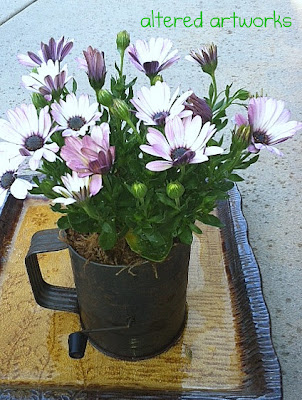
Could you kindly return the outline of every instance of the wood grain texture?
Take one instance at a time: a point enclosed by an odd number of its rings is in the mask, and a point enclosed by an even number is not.
[[[70,313],[53,311],[42,308],[35,303],[24,266],[24,259],[30,244],[31,237],[36,231],[54,227],[58,216],[50,210],[46,202],[31,199],[26,201],[0,277],[0,385],[34,387],[51,387],[88,388],[111,390],[126,388],[130,390],[140,389],[157,390],[200,390],[235,391],[240,390],[246,377],[242,364],[241,348],[235,327],[231,296],[223,256],[220,232],[217,228],[203,227],[204,235],[195,238],[190,264],[188,294],[188,320],[184,334],[176,346],[161,355],[149,360],[136,362],[117,361],[102,354],[89,345],[84,358],[80,360],[69,359],[67,345],[68,335],[80,328],[78,316]],[[39,259],[45,280],[55,285],[72,286],[72,275],[68,252],[66,250],[56,253],[39,255]]]

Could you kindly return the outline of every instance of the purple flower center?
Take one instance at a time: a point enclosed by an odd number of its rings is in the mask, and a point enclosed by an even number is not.
[[[147,76],[155,76],[160,71],[159,66],[159,62],[157,61],[150,61],[152,62],[147,62],[143,63],[143,67]]]
[[[188,150],[185,148],[176,148],[178,149],[174,149],[171,154],[171,157],[173,161],[178,159],[184,155]]]
[[[79,131],[85,124],[86,122],[84,118],[80,116],[73,116],[75,117],[71,117],[68,121],[68,127],[73,130],[75,131]]]
[[[0,186],[5,190],[10,188],[13,183],[16,179],[15,173],[12,171],[6,171],[2,176],[0,182]]]
[[[41,136],[35,135],[33,135],[25,139],[25,143],[24,144],[25,148],[29,151],[35,151],[43,147],[44,141],[44,140]]]
[[[191,150],[181,147],[182,148],[177,148],[172,151],[171,153],[171,157],[173,161],[173,165],[175,166],[189,163],[195,156],[195,152]]]
[[[260,131],[259,132],[255,131],[257,132],[253,132],[253,134],[254,142],[256,143],[269,144],[269,137],[264,133]]]
[[[154,115],[152,119],[153,119],[153,120],[156,124],[157,125],[163,125],[165,121],[166,117],[170,115],[169,111],[161,111],[163,112],[159,112]]]

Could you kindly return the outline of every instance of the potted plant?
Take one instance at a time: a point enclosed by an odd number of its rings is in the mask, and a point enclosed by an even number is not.
[[[78,60],[79,67],[85,71],[97,98],[94,102],[85,94],[77,95],[77,81],[68,75],[68,68],[62,62],[72,48],[73,42],[62,38],[56,41],[52,38],[48,44],[42,43],[38,54],[30,52],[18,56],[20,63],[32,68],[32,72],[22,78],[23,85],[32,92],[32,104],[20,106],[7,112],[7,119],[0,119],[0,166],[0,199],[3,204],[7,192],[22,200],[28,193],[45,196],[51,200],[53,211],[61,214],[57,230],[39,232],[34,235],[26,261],[29,277],[36,300],[42,306],[79,313],[83,330],[70,337],[70,355],[76,358],[82,357],[87,337],[95,347],[112,356],[124,359],[136,360],[153,356],[168,348],[181,336],[186,320],[186,292],[190,247],[194,233],[202,234],[199,222],[220,227],[220,221],[213,213],[217,200],[226,199],[234,183],[243,179],[234,171],[247,168],[258,160],[260,150],[266,149],[276,154],[282,154],[274,145],[293,136],[302,126],[299,122],[292,121],[283,101],[260,96],[253,97],[244,89],[234,90],[229,84],[219,94],[215,76],[217,65],[217,48],[213,44],[191,52],[187,59],[198,63],[210,80],[207,97],[200,97],[191,90],[179,94],[179,87],[173,94],[161,74],[180,59],[176,50],[171,51],[172,43],[167,39],[138,40],[131,46],[128,32],[118,33],[116,42],[121,62],[114,65],[118,74],[110,79],[108,89],[103,89],[107,74],[104,53],[90,46]],[[42,278],[36,253],[59,250],[68,246],[77,290],[48,285]],[[129,82],[123,72],[125,54],[137,69],[150,80],[139,90],[135,89],[136,77]],[[233,103],[243,107],[243,113],[235,115],[235,127],[224,135],[219,133],[229,123],[225,112]],[[18,177],[18,170],[25,162],[36,173],[31,182]]]

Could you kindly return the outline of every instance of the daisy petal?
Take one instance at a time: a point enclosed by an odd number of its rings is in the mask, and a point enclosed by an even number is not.
[[[147,162],[146,168],[152,171],[163,171],[168,169],[172,167],[172,163],[168,161],[153,161],[148,163]]]
[[[10,191],[13,196],[18,199],[25,199],[26,195],[27,197],[28,190],[31,190],[32,188],[32,184],[31,184],[27,181],[23,179],[17,178],[13,183],[10,188]]]

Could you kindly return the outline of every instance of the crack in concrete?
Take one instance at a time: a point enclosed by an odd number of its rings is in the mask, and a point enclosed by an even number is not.
[[[17,9],[4,18],[2,19],[0,19],[0,27],[20,13],[33,4],[39,0],[31,0],[23,6]]]

